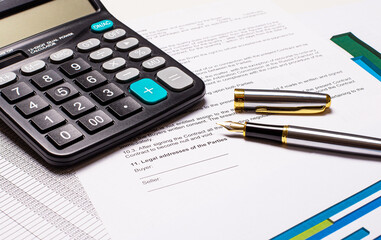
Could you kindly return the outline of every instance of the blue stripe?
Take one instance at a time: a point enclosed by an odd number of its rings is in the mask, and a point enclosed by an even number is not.
[[[286,240],[290,239],[311,228],[342,211],[351,206],[355,204],[372,195],[381,190],[381,180],[373,185],[352,196],[341,202],[331,207],[309,219],[299,224],[288,230],[273,238],[272,240]]]
[[[375,240],[381,240],[381,234],[380,236],[374,239]]]
[[[364,228],[362,228],[360,229],[346,237],[341,240],[360,240],[369,235],[370,234],[369,231]]]
[[[378,197],[378,198],[365,205],[349,214],[338,220],[334,223],[334,224],[309,238],[307,239],[310,240],[319,240],[346,226],[365,215],[381,206],[381,197]]]
[[[380,81],[381,81],[381,69],[380,69],[369,60],[365,57],[361,56],[360,57],[352,58],[352,60],[369,73],[373,76]]]

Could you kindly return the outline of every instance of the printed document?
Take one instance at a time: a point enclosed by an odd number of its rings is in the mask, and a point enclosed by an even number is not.
[[[268,124],[295,125],[380,137],[379,120],[381,116],[381,83],[357,66],[341,49],[327,39],[317,38],[312,31],[294,22],[289,16],[267,1],[238,1],[214,2],[206,5],[131,21],[123,18],[128,12],[123,9],[113,12],[116,17],[140,33],[203,79],[206,85],[206,94],[204,100],[175,119],[171,120],[109,152],[78,170],[77,174],[110,235],[114,239],[241,239],[269,239],[374,183],[380,180],[381,162],[365,157],[293,147],[283,147],[279,144],[246,139],[229,133],[215,123],[223,121],[249,121]],[[277,89],[329,93],[332,97],[332,107],[324,114],[309,116],[262,115],[252,113],[235,113],[233,107],[233,88]]]

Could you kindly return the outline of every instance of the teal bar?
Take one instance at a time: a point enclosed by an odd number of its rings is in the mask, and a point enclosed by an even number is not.
[[[352,60],[369,73],[373,76],[380,81],[381,81],[381,70],[365,57],[363,56],[360,57],[352,58]]]
[[[373,185],[352,196],[337,204],[316,215],[309,219],[297,225],[275,237],[271,240],[288,240],[300,234],[317,225],[325,220],[330,218],[340,212],[355,204],[372,195],[381,190],[381,180]],[[376,240],[381,240],[380,238]]]
[[[369,235],[370,234],[369,231],[364,228],[362,228],[360,229],[346,237],[341,240],[360,240]]]

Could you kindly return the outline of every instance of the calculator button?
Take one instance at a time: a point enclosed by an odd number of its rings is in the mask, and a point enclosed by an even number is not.
[[[33,90],[25,83],[24,82],[20,82],[20,83],[13,85],[3,89],[1,92],[4,97],[11,103],[16,102],[29,96],[34,94]]]
[[[75,82],[83,89],[87,91],[88,91],[107,82],[107,79],[97,71],[93,71],[86,74],[80,76],[75,79]]]
[[[147,71],[153,71],[160,68],[164,66],[166,61],[165,60],[163,57],[156,57],[149,59],[143,62],[142,64],[143,68]]]
[[[111,31],[107,32],[103,35],[104,39],[108,41],[116,41],[126,36],[126,31],[124,29],[118,28],[119,29],[115,29]]]
[[[68,60],[74,56],[74,52],[70,49],[65,48],[50,55],[50,60],[54,63],[58,63],[63,62],[67,60]]]
[[[74,99],[62,105],[63,108],[65,112],[69,114],[70,117],[75,118],[88,112],[94,109],[95,109],[95,105],[89,99],[84,96],[80,96],[80,97]]]
[[[118,57],[113,59],[112,59],[104,63],[103,63],[102,67],[105,71],[109,72],[113,72],[118,70],[126,66],[126,60],[120,57]]]
[[[30,63],[26,64],[21,67],[21,70],[24,75],[31,75],[36,73],[42,70],[46,67],[46,63],[44,61],[40,60],[37,60]]]
[[[111,58],[113,54],[113,51],[109,48],[103,48],[91,53],[90,56],[90,60],[95,61],[93,62],[98,62]]]
[[[39,96],[34,96],[32,97],[27,99],[20,102],[21,103],[16,104],[16,108],[18,109],[20,113],[26,117],[29,117],[38,113],[44,110],[49,107],[49,104]]]
[[[77,58],[64,64],[60,66],[60,68],[66,75],[70,77],[74,77],[79,75],[91,69],[91,66],[85,61],[81,58]]]
[[[46,94],[57,104],[61,103],[74,97],[79,93],[76,88],[74,88],[71,84],[67,83],[65,83],[58,86],[47,91]]]
[[[132,98],[131,97],[127,97],[122,99],[121,99],[113,103],[109,106],[109,110],[117,117],[120,119],[122,119],[132,115],[138,112],[142,109],[142,106],[136,101]]]
[[[126,51],[131,49],[137,46],[138,46],[139,42],[138,39],[131,37],[126,39],[125,39],[117,43],[116,46],[119,51]]]
[[[140,99],[144,102],[148,104],[154,104],[159,102],[163,100],[167,97],[167,91],[162,87],[151,79],[146,78],[141,80],[140,80],[131,84],[130,87],[131,92]]]
[[[100,110],[96,111],[83,117],[79,119],[79,122],[80,126],[90,133],[94,133],[103,129],[111,125],[113,121],[110,117]]]
[[[137,61],[142,60],[150,56],[152,52],[152,50],[150,48],[146,47],[141,47],[129,53],[129,57],[133,60]]]
[[[79,43],[77,45],[78,50],[83,51],[81,52],[86,52],[91,51],[99,47],[100,47],[101,41],[95,38],[91,38],[91,39],[86,40]]]
[[[46,132],[61,125],[65,123],[65,119],[56,111],[52,109],[50,110],[42,113],[32,118],[31,119],[32,124],[41,132]]]
[[[5,86],[10,84],[16,81],[17,79],[17,75],[13,72],[6,72],[8,73],[0,74],[0,87],[5,87]]]
[[[83,138],[83,134],[72,125],[68,124],[50,132],[47,135],[49,139],[57,148],[61,148],[61,149],[75,143]]]
[[[107,30],[112,28],[113,26],[113,22],[110,20],[103,20],[98,22],[97,22],[91,25],[91,30],[94,32],[99,33]]]
[[[50,70],[48,71],[35,76],[31,80],[35,86],[36,85],[40,90],[45,90],[63,81],[63,77],[62,77],[58,74],[52,70]]]
[[[116,74],[116,78],[119,82],[124,83],[128,82],[138,77],[140,73],[138,69],[134,68],[128,68]]]
[[[175,91],[180,91],[184,90],[193,85],[194,80],[188,75],[178,68],[176,67],[169,67],[157,73],[158,80],[159,79],[160,80],[166,85],[170,88]]]
[[[122,90],[114,84],[112,83],[106,85],[96,89],[92,92],[92,96],[100,103],[103,105],[104,105],[121,97],[124,95],[124,91]]]

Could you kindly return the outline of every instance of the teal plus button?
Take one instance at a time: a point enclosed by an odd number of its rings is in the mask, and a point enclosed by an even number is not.
[[[154,81],[148,78],[145,78],[131,84],[130,87],[130,92],[131,92],[140,99],[144,102],[148,104],[154,104],[165,99],[167,96],[167,91],[162,87]]]
[[[99,33],[107,30],[112,28],[113,26],[113,22],[110,20],[103,20],[101,21],[100,21],[91,25],[91,30],[94,32]]]

